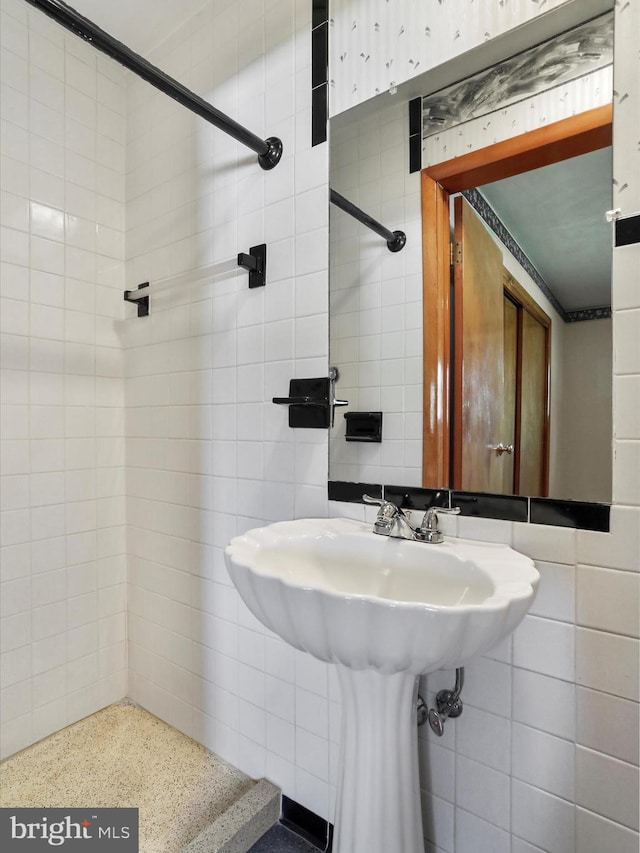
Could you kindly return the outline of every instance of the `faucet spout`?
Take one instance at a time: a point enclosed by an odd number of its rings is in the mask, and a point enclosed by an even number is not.
[[[411,524],[408,517],[403,510],[390,501],[382,499],[373,498],[365,494],[362,497],[365,502],[379,505],[380,508],[374,523],[374,533],[387,536],[392,538],[415,539],[420,538],[419,533]]]

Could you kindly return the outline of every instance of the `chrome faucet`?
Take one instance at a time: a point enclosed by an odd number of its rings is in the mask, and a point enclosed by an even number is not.
[[[380,506],[374,525],[374,533],[392,538],[399,538],[438,544],[444,542],[444,536],[438,527],[438,513],[453,514],[460,514],[460,507],[449,508],[431,507],[425,511],[420,527],[415,527],[411,524],[410,517],[400,508],[389,500],[374,498],[365,494],[361,497],[365,503],[374,504]]]

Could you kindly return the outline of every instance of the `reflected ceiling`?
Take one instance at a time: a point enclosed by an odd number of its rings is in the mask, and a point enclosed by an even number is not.
[[[477,188],[532,262],[566,312],[611,306],[611,224],[606,222],[604,213],[611,208],[611,148],[606,148]]]

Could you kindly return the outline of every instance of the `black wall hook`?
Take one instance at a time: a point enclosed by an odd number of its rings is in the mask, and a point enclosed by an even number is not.
[[[237,257],[237,265],[249,271],[249,288],[253,288],[265,286],[266,282],[266,244],[261,244],[250,248],[249,253],[239,253]]]

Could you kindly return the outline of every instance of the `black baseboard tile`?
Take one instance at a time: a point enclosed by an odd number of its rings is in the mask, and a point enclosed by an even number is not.
[[[359,483],[340,481],[328,481],[328,499],[334,501],[356,503],[365,503],[361,497],[365,494],[378,499],[382,498],[382,486],[379,484]]]
[[[526,497],[498,495],[468,492],[452,492],[451,499],[451,506],[460,508],[462,516],[480,517],[519,522],[528,522],[529,499]]]
[[[280,823],[307,841],[319,850],[330,853],[332,844],[333,830],[333,825],[285,795],[282,796]]]
[[[440,507],[449,507],[449,489],[431,489],[415,487],[384,485],[384,497],[402,509],[425,510],[433,506]]]
[[[603,532],[610,532],[610,506],[606,504],[538,498],[530,498],[530,522],[536,524],[551,525]]]

